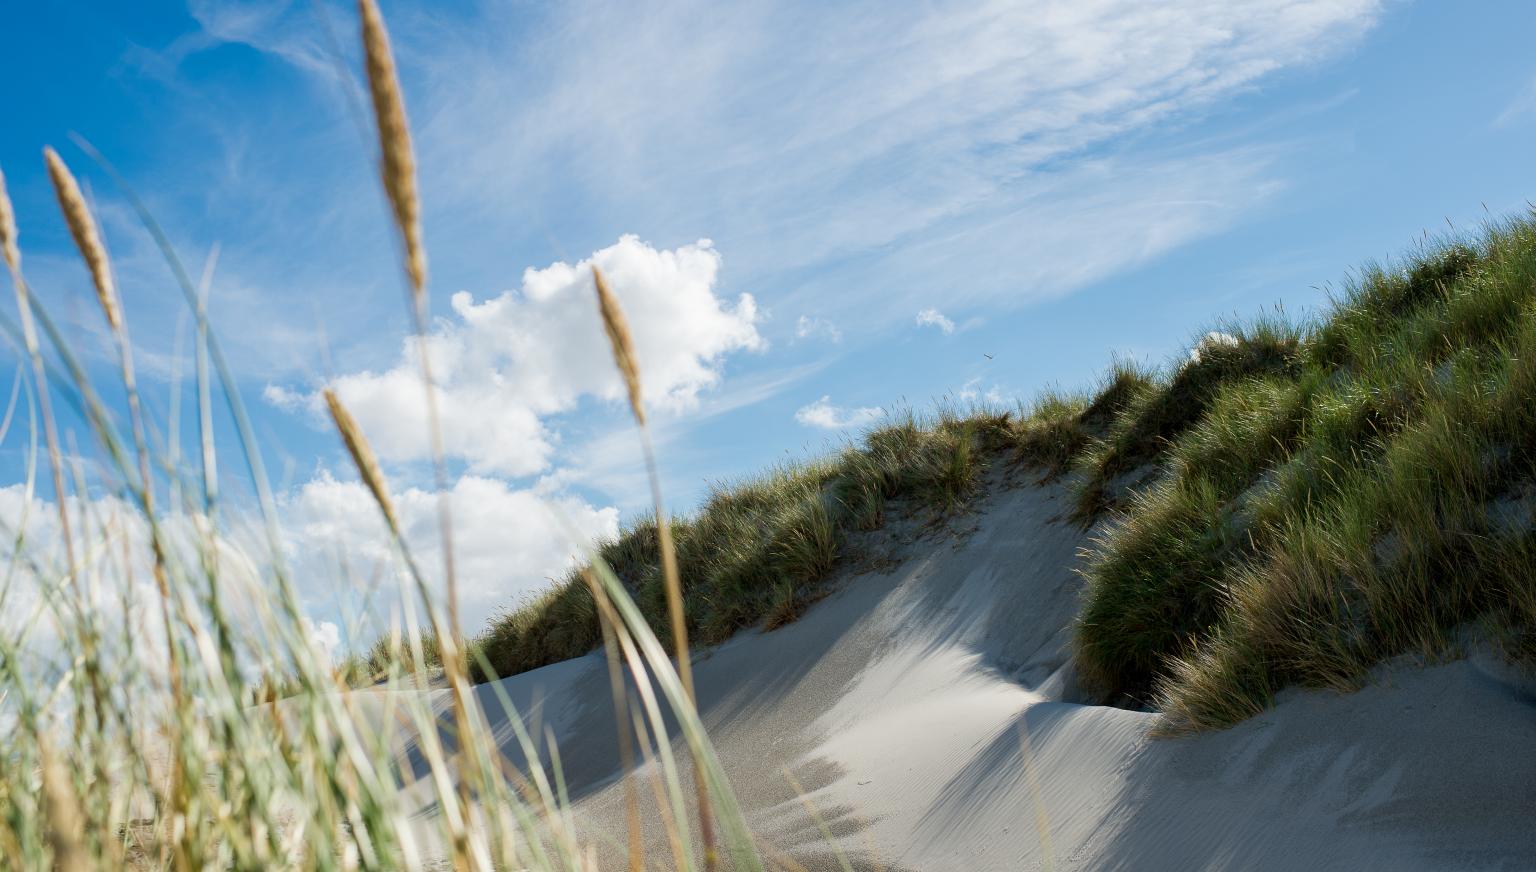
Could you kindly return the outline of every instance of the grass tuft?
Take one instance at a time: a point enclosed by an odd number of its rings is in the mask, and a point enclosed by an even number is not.
[[[1248,325],[1231,325],[1223,332],[1210,334],[1223,340],[1201,342],[1189,359],[1176,366],[1168,376],[1148,383],[1116,378],[1101,396],[1122,391],[1129,394],[1109,424],[1107,432],[1082,454],[1078,467],[1086,476],[1076,511],[1080,519],[1090,520],[1122,498],[1115,487],[1118,479],[1162,460],[1168,447],[1179,437],[1199,422],[1225,385],[1258,376],[1291,374],[1298,370],[1296,355],[1301,330],[1278,319],[1262,319]]]
[[[1106,477],[1139,462],[1157,470],[1156,479],[1112,510],[1084,569],[1088,594],[1077,632],[1078,662],[1086,684],[1102,696],[1160,708],[1171,730],[1223,727],[1259,712],[1286,685],[1356,688],[1373,665],[1396,655],[1445,656],[1469,623],[1492,627],[1514,655],[1529,658],[1536,570],[1536,463],[1530,461],[1536,412],[1529,402],[1536,380],[1536,221],[1527,217],[1494,226],[1477,242],[1453,242],[1422,252],[1399,269],[1369,267],[1324,317],[1300,330],[1271,322],[1236,334],[1238,344],[1182,365],[1162,386],[1129,405],[1103,441],[1083,452],[1084,504],[1095,505]]]

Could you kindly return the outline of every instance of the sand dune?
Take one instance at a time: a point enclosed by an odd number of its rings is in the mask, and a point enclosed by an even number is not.
[[[1488,655],[1429,667],[1403,663],[1381,671],[1358,693],[1288,691],[1275,708],[1232,730],[1179,738],[1150,737],[1157,715],[1079,703],[1067,646],[1081,587],[1072,567],[1084,533],[1054,520],[1063,505],[1055,488],[996,482],[974,512],[939,532],[899,523],[850,545],[854,564],[801,620],[770,633],[748,632],[697,659],[700,709],[761,840],[809,868],[836,868],[833,849],[784,774],[791,772],[855,867],[922,870],[1111,869],[1536,869],[1536,696]],[[533,723],[557,738],[581,834],[612,854],[603,865],[622,868],[622,794],[606,666],[599,655],[591,655],[504,680],[501,687]],[[671,864],[654,815],[647,846],[661,868]],[[509,756],[520,759],[510,729],[499,732]],[[498,710],[492,687],[478,688],[488,710]]]

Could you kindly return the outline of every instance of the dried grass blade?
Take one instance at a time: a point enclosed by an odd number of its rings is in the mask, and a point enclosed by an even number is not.
[[[632,411],[640,430],[655,511],[662,568],[678,673],[689,704],[696,705],[681,584],[669,522],[666,517],[655,453],[646,420],[638,359],[627,320],[601,269],[594,262],[591,267],[601,316],[615,362],[624,381]],[[718,859],[708,787],[702,772],[702,761],[696,761],[695,774],[701,836],[706,871],[716,868]]]
[[[388,34],[375,0],[359,0],[358,4],[369,89],[378,129],[382,179],[405,250],[405,265],[418,305],[422,305],[426,280],[426,259],[420,230],[420,208],[413,151],[405,108]]]
[[[323,394],[329,413],[341,436],[348,452],[370,492],[381,509],[392,532],[399,532],[398,516],[392,503],[384,477],[369,443],[355,420],[332,388],[325,388]]]
[[[64,162],[50,146],[44,152],[48,173],[68,229],[90,272],[97,295],[111,328],[116,332],[121,328],[120,309],[106,251],[77,181]]]

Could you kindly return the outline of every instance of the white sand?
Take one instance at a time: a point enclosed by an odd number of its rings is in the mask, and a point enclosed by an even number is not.
[[[1082,533],[1052,519],[1063,506],[1052,488],[998,488],[962,526],[976,528],[964,536],[926,535],[907,525],[871,535],[867,545],[889,550],[901,561],[891,570],[849,574],[799,621],[770,633],[746,633],[697,660],[696,675],[704,718],[758,834],[811,869],[836,868],[829,846],[782,774],[793,772],[856,867],[923,870],[1112,869],[1164,870],[1253,869],[1355,870],[1536,869],[1536,699],[1487,657],[1424,668],[1405,665],[1382,670],[1373,684],[1358,693],[1288,692],[1274,709],[1234,729],[1177,739],[1147,737],[1156,715],[1076,704],[1067,644],[1082,585],[1072,569]],[[584,841],[624,841],[615,735],[605,663],[593,655],[507,679],[501,686],[559,742]],[[658,828],[646,834],[658,866],[670,865]],[[480,690],[489,711],[497,708],[489,687]],[[623,868],[611,847],[604,867]],[[508,733],[503,747],[521,760]]]

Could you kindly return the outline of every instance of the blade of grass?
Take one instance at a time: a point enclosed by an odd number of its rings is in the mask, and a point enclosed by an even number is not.
[[[656,519],[660,556],[678,673],[690,706],[696,705],[686,618],[671,526],[666,516],[655,452],[646,418],[638,360],[626,318],[602,271],[594,261],[591,268],[600,314],[615,362],[626,388],[631,410],[640,432]],[[699,819],[706,872],[714,869],[718,862],[709,796],[701,762],[696,761],[695,774]]]

